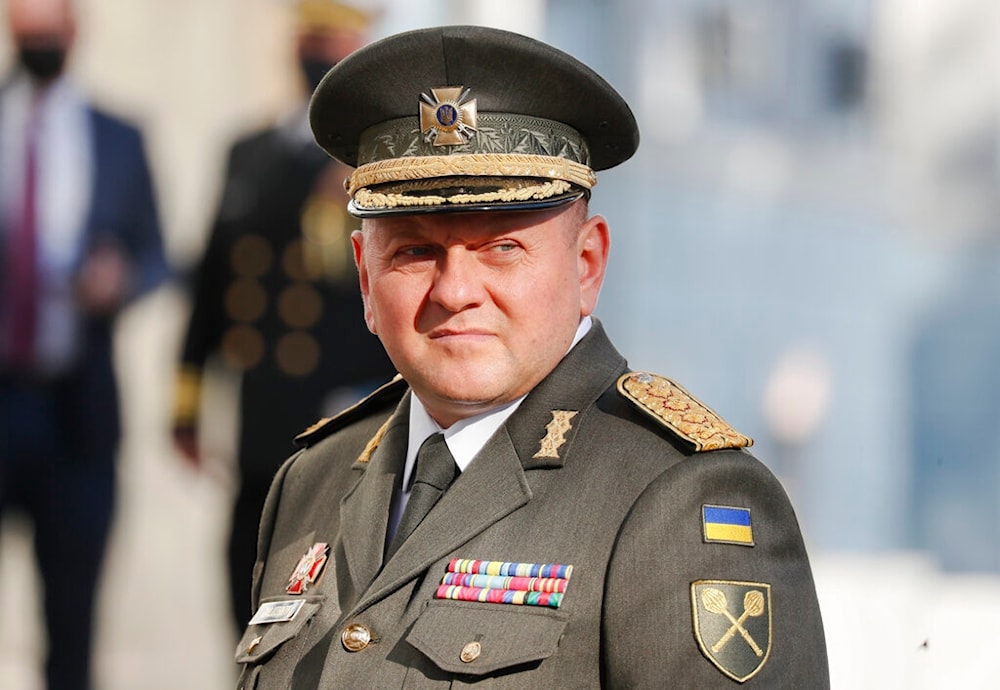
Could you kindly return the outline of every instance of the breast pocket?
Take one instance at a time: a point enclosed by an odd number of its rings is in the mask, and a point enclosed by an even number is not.
[[[522,606],[444,601],[432,601],[418,619],[406,637],[406,641],[429,659],[441,670],[447,673],[471,676],[475,679],[501,672],[510,672],[521,666],[528,668],[541,662],[555,654],[567,623],[564,617],[550,609]]]
[[[269,661],[283,648],[300,646],[310,623],[323,604],[325,597],[321,595],[312,595],[290,600],[286,597],[277,597],[266,599],[260,605],[291,603],[300,604],[291,619],[283,621],[248,625],[236,649],[235,662],[245,665],[238,686],[239,690],[251,690],[255,687],[262,666]],[[291,650],[283,656],[288,659],[290,666],[294,664],[299,655]]]

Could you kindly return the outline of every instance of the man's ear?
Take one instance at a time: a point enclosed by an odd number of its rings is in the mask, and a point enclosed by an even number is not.
[[[595,310],[606,270],[610,247],[610,232],[606,221],[601,215],[594,215],[585,220],[577,239],[578,262],[581,302],[580,307],[582,316],[590,315]]]
[[[358,272],[360,289],[363,301],[364,309],[364,317],[369,330],[373,333],[377,335],[373,313],[370,304],[369,295],[370,289],[369,276],[364,256],[364,235],[362,230],[355,230],[351,236],[354,258]]]

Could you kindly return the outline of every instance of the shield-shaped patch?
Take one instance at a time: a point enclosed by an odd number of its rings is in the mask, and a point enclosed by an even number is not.
[[[765,583],[713,580],[699,580],[691,584],[691,596],[695,637],[703,654],[726,675],[739,682],[744,682],[758,673],[766,662],[770,655],[772,623],[770,585]]]

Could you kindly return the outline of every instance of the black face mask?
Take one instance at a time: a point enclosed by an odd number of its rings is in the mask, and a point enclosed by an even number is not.
[[[300,69],[306,81],[308,87],[310,91],[315,91],[321,81],[326,74],[334,65],[334,63],[314,58],[305,57],[300,60]]]
[[[48,81],[56,77],[62,72],[66,56],[65,48],[57,46],[48,46],[40,47],[26,46],[20,48],[18,52],[20,62],[29,74],[35,79],[43,82]]]

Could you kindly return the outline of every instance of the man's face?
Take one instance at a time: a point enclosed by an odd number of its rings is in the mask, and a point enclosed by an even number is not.
[[[47,82],[62,73],[65,58],[75,38],[75,25],[70,0],[8,0],[7,11],[8,25],[21,62],[32,77],[41,82]]]
[[[353,237],[368,327],[379,336],[392,361],[437,422],[444,426],[514,400],[528,392],[552,370],[568,350],[581,317],[593,312],[604,273],[609,245],[608,228],[601,216],[586,218],[586,203],[579,201],[569,206],[544,211],[429,214],[368,219]]]
[[[74,33],[74,24],[71,3],[67,0],[8,0],[7,11],[8,24],[15,43],[22,47],[42,47],[57,46],[65,49],[71,41]]]

